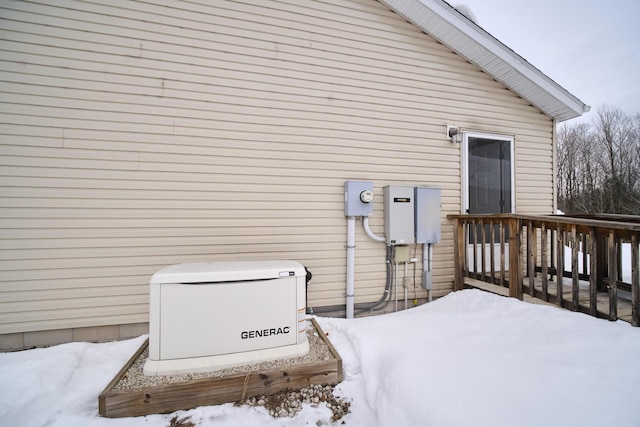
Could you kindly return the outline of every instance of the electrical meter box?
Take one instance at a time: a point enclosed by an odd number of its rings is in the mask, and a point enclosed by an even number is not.
[[[415,229],[416,243],[421,244],[430,244],[440,242],[441,238],[441,191],[439,188],[427,187],[416,187],[414,192],[415,214]]]
[[[346,181],[344,185],[345,197],[345,217],[359,217],[372,215],[373,209],[373,182],[368,181]]]
[[[414,222],[414,187],[406,186],[384,186],[384,231],[387,244],[394,244],[402,245],[415,243]]]

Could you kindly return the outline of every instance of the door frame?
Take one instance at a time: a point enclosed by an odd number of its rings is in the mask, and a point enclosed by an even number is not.
[[[462,189],[461,213],[466,214],[469,208],[469,158],[468,154],[469,144],[469,138],[476,138],[496,140],[509,142],[511,165],[510,171],[511,179],[511,213],[515,213],[516,200],[515,163],[515,138],[514,136],[480,132],[463,132],[463,136],[461,144],[462,157],[461,162]],[[483,248],[476,253],[477,259],[473,261],[473,253],[470,242],[467,242],[467,264],[470,269],[473,264],[479,272],[482,269],[481,262],[483,251],[485,254],[485,262],[484,271],[491,271],[490,260],[490,251],[500,250],[500,244],[496,242],[496,246],[492,248],[490,243],[485,243]],[[498,256],[494,256],[494,269],[500,269],[500,257],[498,252]],[[508,241],[505,245],[505,253],[509,253]]]
[[[469,144],[469,138],[478,138],[504,141],[509,142],[510,148],[510,152],[511,166],[510,170],[511,180],[511,213],[515,213],[516,199],[515,164],[515,138],[514,136],[480,132],[463,132],[463,136],[461,144],[461,151],[462,155],[461,162],[461,174],[462,178],[461,183],[461,194],[462,198],[461,205],[461,213],[466,214],[469,208],[469,158],[468,154]]]

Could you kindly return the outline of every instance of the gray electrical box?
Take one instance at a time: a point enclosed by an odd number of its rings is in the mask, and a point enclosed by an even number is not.
[[[367,181],[347,181],[344,183],[345,199],[345,216],[350,217],[359,217],[372,215],[373,211],[373,182]]]
[[[438,243],[441,239],[441,191],[439,188],[425,187],[416,187],[414,192],[415,216],[415,229],[416,243],[421,244]]]
[[[415,242],[414,231],[414,187],[404,186],[384,186],[384,228],[386,243],[402,245],[407,244],[412,244]]]

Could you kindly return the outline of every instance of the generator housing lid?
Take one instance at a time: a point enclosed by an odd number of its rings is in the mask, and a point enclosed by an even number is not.
[[[155,273],[150,280],[150,284],[175,283],[191,284],[272,279],[283,277],[306,276],[306,270],[299,262],[288,260],[272,260],[268,261],[238,261],[224,262],[190,263],[171,265]]]

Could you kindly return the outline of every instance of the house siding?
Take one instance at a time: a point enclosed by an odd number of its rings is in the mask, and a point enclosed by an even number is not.
[[[148,321],[148,281],[154,272],[167,265],[186,262],[274,259],[296,259],[314,273],[308,289],[308,306],[344,305],[346,223],[343,211],[343,183],[347,180],[371,180],[375,183],[376,202],[370,228],[382,235],[382,187],[391,184],[436,186],[442,189],[442,242],[435,245],[433,263],[435,298],[453,290],[453,230],[445,215],[460,212],[460,146],[445,138],[445,126],[450,123],[468,130],[515,135],[517,211],[521,213],[551,213],[553,208],[552,120],[468,62],[376,1],[249,1],[116,3],[62,0],[54,3],[2,2],[0,33],[0,334],[144,323]],[[385,271],[385,245],[369,240],[358,224],[356,243],[356,303],[374,301],[383,294]],[[417,287],[410,286],[409,297],[423,299],[418,264]]]

